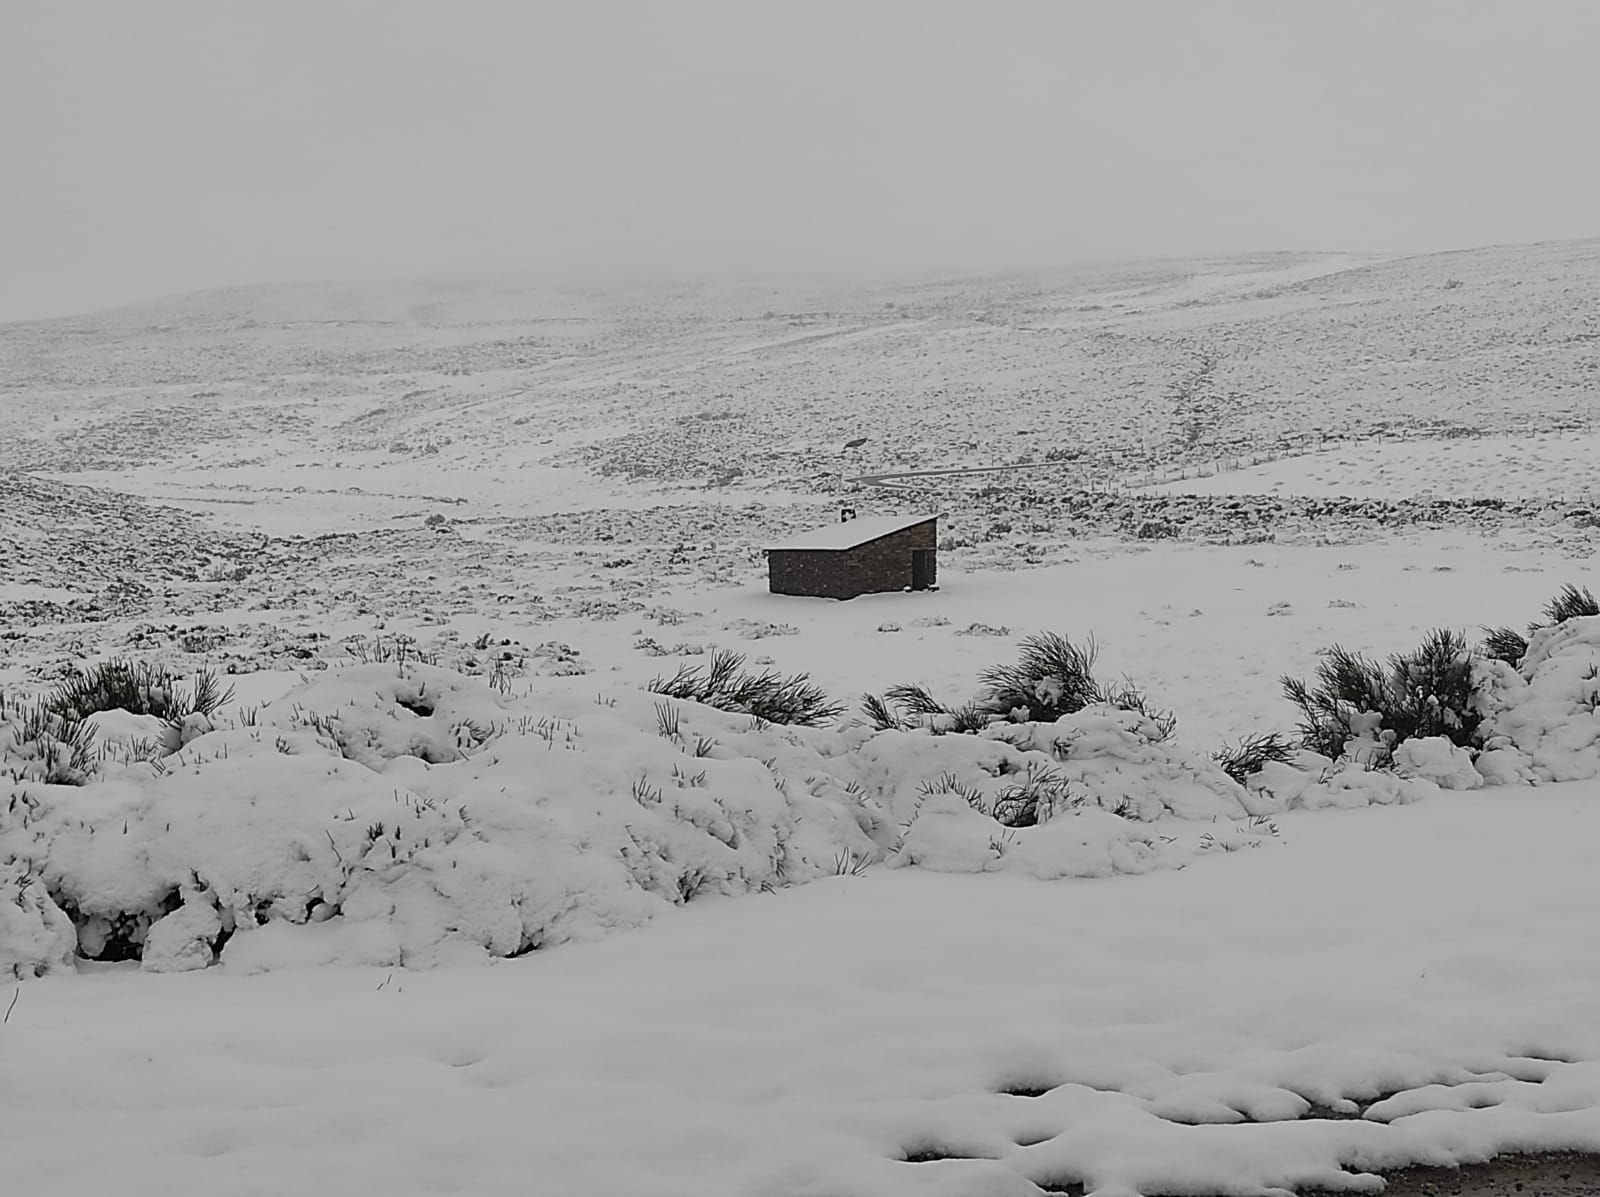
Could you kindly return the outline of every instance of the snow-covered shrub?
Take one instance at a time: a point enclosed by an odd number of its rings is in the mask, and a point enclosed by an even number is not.
[[[1291,810],[1354,809],[1374,805],[1402,805],[1437,796],[1441,791],[1439,784],[1424,776],[1404,776],[1393,769],[1373,769],[1358,760],[1348,758],[1337,762],[1310,752],[1302,752],[1293,762],[1269,762],[1250,780],[1251,793],[1259,799],[1270,799],[1282,808]]]
[[[76,937],[71,922],[52,899],[43,883],[20,861],[9,859],[0,862],[0,978],[16,979],[39,976],[56,969],[69,967],[76,947]]]
[[[1107,876],[1177,866],[1199,850],[1198,829],[1280,811],[1284,804],[1241,788],[1210,759],[1166,742],[1159,726],[1145,716],[1101,704],[1048,723],[995,723],[976,735],[938,736],[927,728],[869,733],[851,755],[866,795],[882,806],[897,830],[887,862],[946,871],[1016,871],[1043,878]]]
[[[1092,674],[1098,649],[1091,635],[1081,646],[1056,632],[1034,633],[1023,640],[1019,657],[1014,664],[992,666],[980,675],[980,693],[974,701],[955,708],[942,703],[923,687],[905,683],[887,688],[882,698],[870,694],[863,697],[863,710],[870,724],[880,730],[904,726],[927,726],[936,731],[976,732],[997,721],[1052,722],[1091,706],[1103,705],[1138,714],[1159,730],[1163,739],[1171,735],[1177,726],[1171,713],[1151,708],[1144,694],[1128,680],[1104,684]]]
[[[17,706],[0,694],[0,762],[15,781],[35,781],[55,785],[81,785],[86,783],[96,770],[100,760],[95,727],[92,723],[65,718],[40,701]]]
[[[992,666],[980,675],[984,705],[996,713],[1018,712],[1023,720],[1050,721],[1105,700],[1104,691],[1092,673],[1098,650],[1092,635],[1080,646],[1057,632],[1034,633],[1024,639],[1016,664]]]
[[[1407,739],[1394,747],[1391,760],[1394,771],[1403,777],[1423,778],[1446,790],[1469,790],[1481,787],[1484,779],[1474,766],[1473,755],[1443,736]]]
[[[683,744],[657,736],[652,696],[622,689],[603,696],[551,678],[540,693],[513,698],[477,679],[425,666],[388,664],[329,671],[261,709],[253,724],[213,729],[161,760],[109,757],[89,785],[74,788],[22,783],[10,807],[0,806],[0,856],[37,880],[12,924],[68,926],[80,955],[164,970],[203,967],[219,958],[249,969],[310,958],[413,963],[517,953],[648,921],[656,911],[708,893],[735,894],[829,875],[840,853],[878,860],[889,838],[887,818],[831,757],[842,752],[836,733],[813,731],[814,744],[765,721],[682,705]]]
[[[717,650],[704,666],[681,666],[672,678],[655,678],[648,685],[648,689],[663,696],[695,702],[726,711],[750,715],[770,723],[801,726],[817,726],[836,718],[845,708],[831,701],[823,690],[811,682],[808,674],[800,673],[785,677],[769,669],[758,674],[743,671],[744,655]]]
[[[1582,780],[1600,775],[1600,616],[1578,616],[1538,630],[1530,637],[1528,650],[1517,669],[1499,661],[1484,662],[1480,683],[1483,747],[1476,763],[1481,774],[1492,783]]]
[[[1335,760],[1348,754],[1378,768],[1389,765],[1395,746],[1409,739],[1443,737],[1458,747],[1475,748],[1479,743],[1478,730],[1481,720],[1474,685],[1476,657],[1460,633],[1437,628],[1413,652],[1392,655],[1387,665],[1337,645],[1329,648],[1317,669],[1315,686],[1286,675],[1282,680],[1285,696],[1301,710],[1301,746]]]

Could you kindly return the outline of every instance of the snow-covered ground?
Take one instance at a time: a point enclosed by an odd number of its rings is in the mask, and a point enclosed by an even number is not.
[[[0,331],[9,439],[0,454],[0,975],[24,974],[0,1037],[0,1111],[8,1179],[29,1192],[321,1192],[771,1195],[1248,1193],[1377,1186],[1374,1170],[1553,1147],[1600,1151],[1600,973],[1592,960],[1590,850],[1600,803],[1600,626],[1580,619],[1537,637],[1523,666],[1479,670],[1484,753],[1430,741],[1395,755],[1395,771],[1300,757],[1237,785],[1208,755],[1241,735],[1295,731],[1279,678],[1311,676],[1334,643],[1384,659],[1436,628],[1525,627],[1564,583],[1594,584],[1594,242],[1391,259],[1290,255],[863,288],[773,285],[579,295],[508,282],[230,292]],[[834,519],[841,477],[873,470],[1033,462],[1038,470],[851,497],[864,516],[943,509],[939,591],[828,602],[767,594],[759,548]],[[955,707],[1038,632],[1096,640],[1102,678],[1130,677],[1177,728],[1104,707],[1044,723],[1022,712],[976,736],[864,727],[860,696],[915,682]],[[220,673],[236,695],[208,720],[96,714],[97,755],[72,777],[26,709],[78,666],[119,657]],[[646,693],[644,684],[725,651],[811,678],[846,709],[838,722],[791,729]],[[1116,482],[1173,468],[1214,471],[1255,455],[1275,460],[1125,494]],[[1286,437],[1318,429],[1370,439],[1282,457]],[[993,812],[1022,793],[1042,803],[1036,824],[1005,827]]]
[[[839,1194],[1037,1194],[1030,1181],[1110,1191],[1254,1193],[1267,1186],[1375,1187],[1364,1171],[1413,1160],[1464,1161],[1515,1148],[1600,1146],[1600,968],[1592,951],[1593,845],[1600,821],[1593,785],[1477,793],[1404,807],[1288,815],[1260,847],[1199,860],[1183,871],[1066,884],[1011,877],[869,871],[770,894],[697,902],[642,932],[467,971],[331,968],[243,977],[225,969],[169,977],[98,971],[25,985],[2,1048],[8,1175],[26,1191],[49,1193],[635,1193],[745,1197]]]
[[[1161,483],[1151,489],[1165,493],[1209,495],[1251,494],[1372,497],[1394,499],[1425,497],[1513,500],[1547,496],[1600,504],[1600,435],[1576,430],[1536,433],[1524,436],[1490,436],[1448,439],[1410,437],[1340,443],[1313,452],[1254,463],[1248,457],[1208,467],[1203,474]]]

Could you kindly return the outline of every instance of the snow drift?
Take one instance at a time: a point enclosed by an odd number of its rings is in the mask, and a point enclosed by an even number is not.
[[[1244,787],[1140,713],[1095,705],[1051,723],[997,723],[974,735],[898,730],[789,728],[628,689],[600,690],[575,678],[542,678],[516,693],[450,670],[412,663],[363,665],[318,674],[272,704],[215,722],[195,716],[173,738],[156,719],[115,712],[95,718],[97,759],[85,774],[40,769],[64,754],[11,709],[0,732],[11,780],[0,811],[0,974],[35,975],[66,965],[75,953],[100,960],[137,959],[146,970],[201,969],[219,960],[246,971],[331,960],[417,965],[515,955],[644,923],[662,911],[704,895],[768,890],[878,863],[943,871],[1014,872],[1040,878],[1095,877],[1180,867],[1198,853],[1259,845],[1276,833],[1269,819],[1284,810],[1400,803],[1487,783],[1583,779],[1600,774],[1600,617],[1574,619],[1536,635],[1520,668],[1483,662],[1479,689],[1488,748],[1476,758],[1443,740],[1406,741],[1386,771],[1303,753],[1293,764],[1270,764]]]

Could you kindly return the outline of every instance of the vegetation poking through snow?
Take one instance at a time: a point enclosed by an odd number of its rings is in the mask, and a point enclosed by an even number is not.
[[[1545,606],[1543,623],[1530,624],[1530,632],[1538,631],[1541,627],[1557,625],[1570,618],[1600,615],[1600,602],[1587,587],[1581,589],[1574,584],[1569,583]]]
[[[988,704],[998,712],[1027,712],[1026,718],[1046,723],[1105,699],[1092,671],[1099,650],[1091,634],[1081,646],[1059,633],[1045,632],[1026,637],[1016,664],[990,667],[980,677]]]
[[[1481,715],[1474,708],[1473,664],[1477,657],[1460,632],[1434,628],[1415,651],[1392,655],[1387,665],[1337,645],[1328,649],[1316,672],[1315,686],[1287,675],[1281,680],[1286,698],[1299,708],[1301,746],[1334,759],[1344,756],[1352,740],[1371,740],[1369,762],[1378,767],[1389,763],[1396,745],[1411,739],[1443,737],[1460,748],[1477,748]]]
[[[869,693],[862,697],[862,711],[868,725],[876,731],[903,730],[904,724],[888,704],[885,698]]]
[[[1558,625],[1571,618],[1600,615],[1600,600],[1587,588],[1568,583],[1547,603],[1542,612],[1542,618],[1529,623],[1528,632],[1530,636],[1548,627]],[[1482,654],[1487,658],[1502,661],[1514,667],[1518,666],[1527,654],[1529,639],[1508,626],[1497,628],[1484,627],[1485,636],[1482,646]]]
[[[876,730],[904,729],[909,726],[927,726],[937,734],[948,732],[971,734],[980,731],[994,721],[994,715],[977,702],[970,702],[957,707],[947,706],[920,685],[902,683],[888,687],[882,698],[870,694],[863,696],[863,712]]]
[[[167,741],[136,743],[130,750],[137,759],[154,759],[182,746],[185,722],[198,714],[207,720],[234,697],[232,686],[224,689],[213,672],[201,671],[188,690],[165,665],[117,659],[77,671],[59,683],[51,693],[24,705],[9,705],[0,694],[0,723],[10,724],[10,742],[3,751],[14,777],[51,784],[84,785],[92,779],[105,754],[91,716],[116,711],[161,719],[171,729]]]
[[[1211,754],[1213,760],[1234,780],[1243,786],[1269,763],[1289,763],[1294,757],[1295,748],[1277,732],[1244,736],[1237,745],[1229,745]]]
[[[0,725],[10,724],[10,744],[0,743],[0,759],[4,759],[13,778],[60,785],[83,785],[89,781],[100,760],[95,725],[66,718],[41,701],[19,705],[9,702],[0,691]]]
[[[1514,629],[1507,626],[1492,628],[1485,626],[1483,630],[1485,634],[1480,650],[1483,656],[1489,659],[1501,661],[1514,667],[1520,664],[1528,649],[1528,639]]]
[[[74,723],[94,714],[119,710],[138,715],[152,715],[170,724],[180,724],[191,715],[198,714],[209,718],[233,698],[233,687],[224,690],[214,673],[202,670],[197,676],[192,691],[184,691],[175,675],[166,667],[157,663],[110,660],[67,677],[43,702],[52,713]]]
[[[746,714],[772,724],[820,726],[842,714],[845,707],[834,702],[804,673],[784,676],[770,669],[758,674],[744,671],[744,655],[719,649],[704,666],[681,666],[671,679],[656,677],[646,688],[665,697],[700,703],[725,711]]]
[[[1021,776],[1004,787],[997,793],[990,814],[1005,827],[1031,827],[1047,821],[1057,813],[1082,804],[1085,796],[1074,792],[1069,782],[1056,767],[1030,760]]]
[[[992,667],[979,676],[985,692],[979,704],[994,712],[1004,714],[1021,713],[1027,721],[1052,722],[1092,705],[1102,704],[1147,716],[1162,730],[1159,739],[1168,739],[1177,726],[1170,712],[1151,709],[1144,694],[1128,679],[1106,685],[1094,678],[1093,669],[1098,650],[1092,635],[1080,646],[1061,634],[1046,631],[1025,637],[1016,664]]]
[[[1097,648],[1091,636],[1080,646],[1059,633],[1043,632],[1025,637],[1017,663],[990,667],[980,675],[980,694],[976,700],[957,707],[943,703],[921,685],[903,683],[888,687],[882,696],[864,695],[861,707],[868,723],[879,731],[923,725],[936,732],[975,733],[996,722],[1052,722],[1096,704],[1136,713],[1152,721],[1158,742],[1171,738],[1177,723],[1172,713],[1151,707],[1144,693],[1128,679],[1106,684],[1093,677]]]

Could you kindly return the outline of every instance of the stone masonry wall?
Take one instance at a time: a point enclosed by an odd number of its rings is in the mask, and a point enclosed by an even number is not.
[[[849,599],[861,594],[900,591],[912,585],[912,550],[936,549],[938,524],[933,519],[848,550],[772,550],[768,552],[770,589],[773,593]]]

